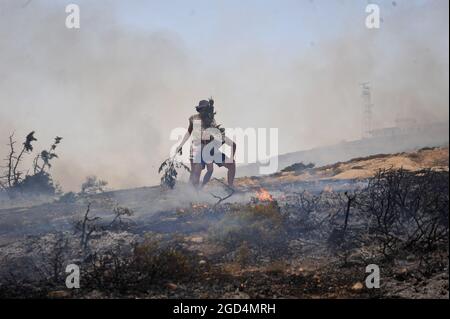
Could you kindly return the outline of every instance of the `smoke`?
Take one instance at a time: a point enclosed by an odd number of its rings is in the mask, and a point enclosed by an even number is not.
[[[34,0],[24,7],[18,0],[7,0],[0,3],[0,154],[5,154],[8,134],[14,131],[19,140],[34,129],[39,140],[35,149],[46,148],[56,134],[65,138],[58,150],[60,157],[55,163],[53,174],[64,190],[77,190],[86,176],[94,174],[109,181],[113,188],[134,187],[158,183],[157,167],[166,158],[173,143],[169,138],[172,128],[185,127],[197,101],[213,95],[217,105],[217,121],[227,127],[278,127],[280,138],[279,151],[283,153],[339,142],[344,139],[354,139],[360,136],[361,113],[360,82],[371,81],[375,106],[375,124],[379,127],[393,125],[396,116],[410,117],[429,122],[448,118],[448,1],[428,1],[422,5],[414,6],[408,1],[398,1],[396,8],[388,10],[380,30],[368,30],[363,26],[365,2],[337,2],[344,13],[338,34],[320,37],[320,30],[326,27],[326,21],[317,21],[309,36],[296,38],[294,32],[279,42],[279,48],[268,45],[264,37],[256,37],[259,28],[267,21],[246,11],[236,12],[232,4],[221,3],[221,18],[205,28],[214,28],[215,37],[201,48],[194,48],[176,30],[157,28],[151,30],[130,27],[121,23],[119,1],[79,1],[82,11],[82,27],[77,31],[64,28],[66,3]],[[329,2],[315,1],[306,15],[324,11]],[[305,42],[297,50],[294,42]],[[382,10],[392,2],[383,2]],[[272,14],[286,14],[282,10]]]
[[[122,31],[115,23],[114,7],[89,5],[84,13],[83,26],[79,31],[71,32],[64,27],[64,6],[43,6],[33,2],[25,8],[18,6],[16,0],[2,3],[1,35],[2,47],[0,55],[2,74],[2,92],[0,98],[2,102],[1,121],[2,135],[5,139],[8,133],[14,130],[18,139],[30,130],[36,130],[39,141],[37,149],[50,143],[54,134],[65,137],[59,149],[60,159],[55,165],[55,176],[65,188],[73,189],[79,186],[86,175],[95,174],[108,179],[113,186],[127,187],[155,181],[156,166],[168,148],[169,128],[185,122],[174,123],[171,117],[180,107],[180,99],[194,103],[194,96],[185,97],[182,92],[189,92],[188,75],[192,66],[176,34],[162,31],[145,33]]]

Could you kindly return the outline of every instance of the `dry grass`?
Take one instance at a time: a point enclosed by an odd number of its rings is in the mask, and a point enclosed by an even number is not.
[[[285,251],[287,245],[286,226],[286,218],[282,213],[276,202],[269,202],[265,203],[261,203],[244,205],[234,210],[228,214],[210,230],[209,239],[213,242],[221,245],[225,247],[227,251],[238,251],[239,258],[238,259],[245,263],[252,255],[251,251],[254,251],[261,255],[268,255],[272,256],[282,255]]]

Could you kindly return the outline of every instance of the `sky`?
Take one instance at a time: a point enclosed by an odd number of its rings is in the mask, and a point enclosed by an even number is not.
[[[6,154],[6,144],[10,132],[20,139],[34,129],[38,138],[36,149],[47,148],[55,135],[64,137],[52,173],[64,190],[77,190],[87,175],[96,175],[109,181],[113,189],[157,184],[158,180],[157,168],[175,142],[168,139],[173,128],[187,127],[187,120],[199,100],[212,96],[216,99],[217,121],[227,128],[279,128],[279,153],[286,153],[356,139],[361,136],[361,100],[359,83],[371,81],[374,106],[374,126],[380,128],[394,125],[396,117],[410,117],[428,123],[448,118],[448,0],[419,0],[372,1],[380,6],[382,19],[381,28],[376,30],[365,28],[367,0],[280,0],[212,1],[78,0],[0,0],[0,155]],[[81,11],[81,29],[66,29],[65,6],[70,3],[78,4]]]

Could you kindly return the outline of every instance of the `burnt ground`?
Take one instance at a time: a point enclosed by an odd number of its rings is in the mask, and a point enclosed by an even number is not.
[[[164,191],[157,187],[60,198],[47,203],[0,209],[0,297],[7,298],[300,298],[449,298],[448,287],[448,171],[407,172],[392,170],[368,179],[337,179],[291,180],[277,184],[270,180],[255,177],[248,183],[239,183],[238,192],[219,204],[217,197],[225,197],[228,191],[217,182],[200,193],[180,184],[175,190]],[[72,263],[79,265],[81,270],[81,289],[70,290],[65,287],[65,266]],[[380,289],[368,289],[365,282],[366,266],[374,263],[380,267]]]

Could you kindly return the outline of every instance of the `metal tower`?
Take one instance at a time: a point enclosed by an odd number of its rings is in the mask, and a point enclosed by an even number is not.
[[[373,130],[372,123],[372,111],[374,104],[373,106],[371,95],[371,89],[370,84],[369,82],[365,82],[360,84],[362,89],[363,108],[362,109],[362,138],[367,138],[371,137],[372,131]]]

